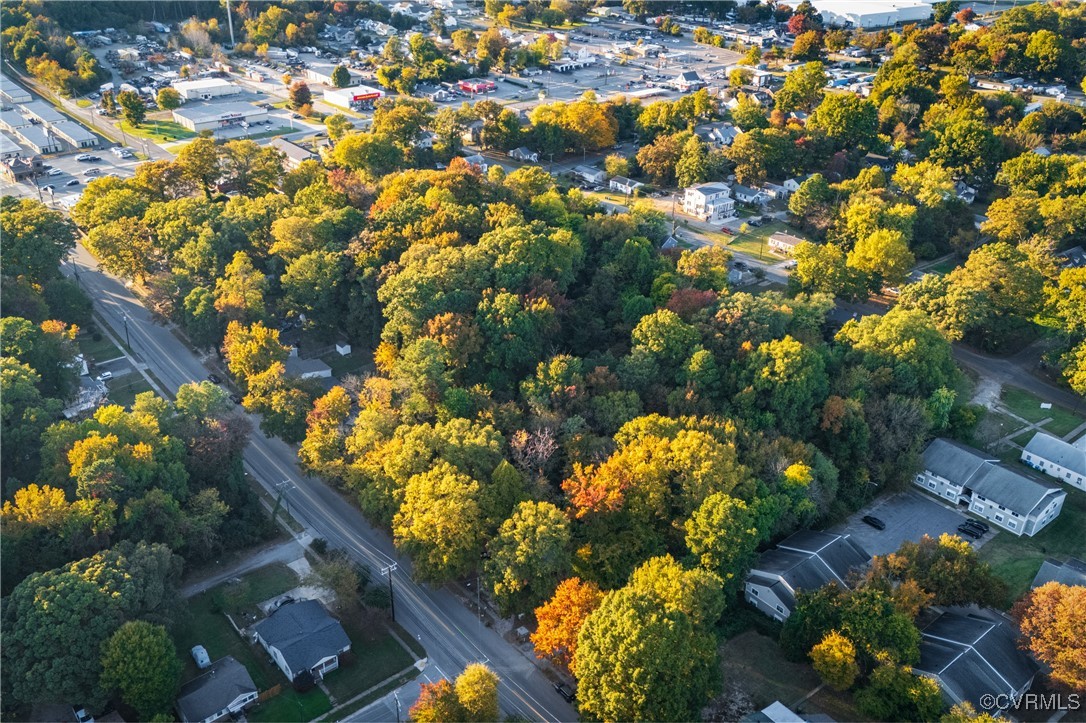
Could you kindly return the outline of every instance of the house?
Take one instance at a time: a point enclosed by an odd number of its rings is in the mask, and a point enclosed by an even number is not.
[[[289,170],[296,170],[305,160],[318,160],[319,157],[314,153],[296,144],[281,138],[275,138],[270,141],[268,145],[274,148],[283,154],[285,159],[285,167]]]
[[[966,184],[963,182],[959,181],[955,183],[954,192],[957,197],[967,204],[971,204],[976,200],[977,190]]]
[[[740,723],[806,723],[806,720],[779,701],[774,701],[772,704],[761,710],[750,713],[740,719]]]
[[[1051,151],[1046,147],[1042,146],[1038,146],[1032,150],[1033,153],[1042,157],[1047,157],[1051,156]]]
[[[330,378],[332,375],[331,367],[326,363],[320,359],[303,359],[298,356],[296,348],[292,348],[291,352],[286,361],[285,366],[285,370],[287,375],[302,379],[321,378]]]
[[[267,618],[251,627],[256,640],[268,653],[290,681],[295,682],[307,674],[316,680],[339,667],[339,656],[349,651],[351,643],[339,621],[330,616],[319,600],[302,600],[282,605]]]
[[[573,173],[581,178],[587,183],[601,184],[607,182],[607,175],[605,171],[589,166],[580,165],[573,169]]]
[[[725,184],[703,183],[689,187],[685,191],[683,201],[683,212],[709,223],[721,223],[734,216],[734,201],[731,197],[731,190]]]
[[[786,200],[788,197],[790,192],[783,185],[767,182],[762,184],[760,189],[773,200]]]
[[[412,142],[413,147],[423,149],[432,149],[436,138],[436,134],[430,131],[422,130]]]
[[[737,200],[743,203],[760,206],[768,203],[770,198],[765,192],[739,184],[734,184],[732,190]]]
[[[486,173],[489,166],[484,157],[479,154],[475,154],[464,157],[464,161],[470,166],[482,173]]]
[[[614,190],[627,195],[633,194],[636,190],[645,184],[620,176],[615,176],[609,180],[609,189]]]
[[[891,172],[894,167],[894,162],[886,156],[868,152],[862,159],[862,163],[865,167],[876,166],[885,172]]]
[[[1039,587],[1049,582],[1056,582],[1070,586],[1086,586],[1086,562],[1075,558],[1070,558],[1064,562],[1048,559],[1043,562],[1031,585],[1031,589]]]
[[[784,255],[791,255],[797,246],[805,240],[785,232],[775,232],[767,239],[769,250]]]
[[[216,661],[200,676],[184,684],[181,688],[176,704],[179,720],[183,723],[210,723],[235,716],[258,699],[258,690],[245,666],[230,655]]]
[[[730,146],[738,136],[742,135],[742,131],[726,121],[704,125],[696,129],[696,133],[703,141],[712,146],[717,148],[721,148]]]
[[[912,668],[914,672],[932,678],[939,684],[944,696],[951,705],[969,701],[977,711],[990,711],[993,706],[983,701],[1017,699],[1030,689],[1038,668],[1031,658],[1017,647],[1018,632],[1008,619],[992,610],[970,611],[966,609],[953,608],[942,612],[936,619],[921,630],[920,662]]]
[[[727,279],[729,286],[736,287],[747,285],[753,283],[757,280],[753,273],[748,269],[733,268],[728,271]]]
[[[684,71],[677,76],[673,83],[677,90],[684,92],[695,91],[705,87],[706,83],[696,71]]]
[[[526,162],[538,162],[539,158],[539,154],[526,147],[522,146],[509,152],[509,156],[514,159]]]
[[[781,185],[790,193],[794,193],[798,191],[803,182],[804,182],[810,178],[815,174],[809,174],[805,176],[786,179]]]
[[[484,123],[482,120],[475,120],[465,126],[462,136],[463,142],[467,144],[478,144],[481,139]]]
[[[1077,446],[1043,432],[1037,432],[1022,451],[1021,460],[1027,465],[1076,488],[1086,491],[1086,445]]]
[[[745,600],[765,614],[779,621],[786,619],[796,607],[796,593],[800,590],[812,591],[831,583],[849,587],[848,579],[851,572],[866,565],[871,556],[849,537],[820,531],[803,530],[782,541],[775,549],[763,553],[745,579]]]
[[[1063,268],[1079,268],[1086,267],[1086,250],[1081,246],[1076,246],[1055,254],[1056,262]]]
[[[0,160],[0,177],[10,183],[16,183],[31,179],[43,172],[41,159],[37,155],[29,159],[18,156],[12,156]]]
[[[1033,536],[1059,515],[1067,494],[1055,484],[1027,475],[987,457],[978,450],[945,438],[937,438],[930,443],[923,453],[923,470],[914,475],[914,483],[926,491],[975,514],[1017,535]]]
[[[415,88],[415,94],[419,97],[435,102],[442,102],[452,99],[450,93],[443,87],[432,85],[420,85]]]

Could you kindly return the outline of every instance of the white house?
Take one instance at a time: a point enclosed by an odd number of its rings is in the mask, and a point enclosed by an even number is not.
[[[955,182],[954,192],[957,197],[967,204],[971,204],[975,201],[977,194],[977,190],[961,181]]]
[[[257,701],[259,694],[255,684],[246,668],[231,655],[214,662],[202,675],[182,685],[176,704],[179,720],[183,723],[210,723],[235,716]]]
[[[987,520],[1016,535],[1033,536],[1059,516],[1067,493],[1057,485],[1022,473],[985,456],[978,450],[945,438],[937,438],[930,443],[923,453],[923,470],[914,475],[914,483],[929,493]]]
[[[798,191],[803,182],[809,179],[814,174],[809,174],[805,176],[790,178],[784,181],[781,185],[791,193]]]
[[[257,641],[273,659],[289,681],[293,682],[307,675],[318,681],[326,674],[339,668],[339,655],[350,651],[351,643],[340,623],[329,614],[318,600],[303,600],[282,605],[267,618],[257,623],[251,628]]]
[[[813,591],[831,582],[847,588],[850,572],[866,565],[870,560],[870,555],[850,537],[818,531],[805,530],[796,533],[780,543],[775,549],[762,553],[745,579],[745,600],[763,613],[779,621],[785,620],[795,608],[797,591],[802,590]]]
[[[1021,460],[1026,464],[1052,477],[1086,492],[1086,436],[1079,441],[1079,447],[1043,432],[1037,432],[1022,451]]]
[[[770,251],[785,255],[791,255],[797,246],[805,240],[796,236],[783,232],[776,232],[769,237],[767,241]]]
[[[627,195],[632,194],[639,188],[645,184],[620,176],[615,176],[609,180],[609,189],[614,190]]]
[[[582,165],[578,165],[574,170],[574,174],[578,176],[588,183],[601,184],[607,182],[607,176],[606,172],[600,169]]]
[[[768,195],[763,191],[755,189],[739,184],[734,184],[732,189],[737,200],[743,203],[760,206],[768,203],[770,199]]]
[[[703,183],[690,187],[685,190],[683,201],[683,212],[709,223],[721,223],[734,216],[734,201],[731,197],[730,189],[724,184]]]
[[[677,76],[673,82],[676,89],[682,92],[695,91],[701,88],[705,87],[706,83],[696,71],[684,71]]]
[[[522,146],[509,152],[509,156],[514,159],[526,162],[538,162],[539,158],[539,154],[526,147]]]
[[[742,135],[742,131],[730,123],[726,122],[718,122],[701,126],[696,129],[696,133],[703,141],[712,146],[719,148],[727,147],[731,145],[738,136]]]

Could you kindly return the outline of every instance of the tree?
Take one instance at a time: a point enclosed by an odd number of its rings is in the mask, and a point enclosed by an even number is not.
[[[578,680],[578,698],[582,713],[599,720],[695,720],[712,693],[715,674],[715,638],[709,630],[696,628],[687,613],[666,604],[649,592],[627,587],[609,593],[598,608],[587,617],[580,631],[574,666]]]
[[[308,84],[301,80],[297,80],[292,83],[289,88],[289,96],[291,107],[296,110],[312,103],[312,94]]]
[[[489,668],[482,664],[474,663],[468,665],[457,678],[455,685],[456,696],[465,713],[464,720],[474,723],[495,723],[501,719],[498,692],[499,677]]]
[[[890,229],[880,229],[858,240],[847,256],[847,265],[868,274],[877,289],[882,285],[898,285],[905,281],[915,261],[904,235],[898,231]]]
[[[559,584],[550,600],[534,610],[538,629],[530,636],[537,657],[546,658],[556,665],[570,672],[575,672],[572,667],[576,657],[578,635],[585,620],[602,602],[603,594],[595,583],[584,581],[576,577],[570,577]]]
[[[945,714],[939,719],[941,723],[998,723],[999,719],[987,712],[978,713],[970,702],[966,701],[952,706],[949,712]]]
[[[263,196],[276,190],[283,170],[283,156],[277,149],[262,146],[246,138],[226,142],[220,150],[220,167],[224,175],[232,184],[237,191],[248,196]]]
[[[1050,78],[1058,75],[1063,70],[1069,66],[1068,59],[1072,51],[1065,39],[1051,30],[1043,28],[1031,34],[1025,50],[1025,57],[1034,62],[1037,74],[1043,78]]]
[[[337,88],[344,88],[350,85],[351,81],[350,73],[346,66],[340,64],[335,67],[332,73],[331,78],[333,85]]]
[[[878,109],[871,101],[849,93],[832,93],[825,96],[808,121],[807,128],[825,131],[837,148],[854,148],[862,150],[871,150],[877,148]]]
[[[181,173],[184,178],[202,189],[207,199],[211,199],[211,185],[221,176],[219,153],[214,139],[206,137],[197,137],[183,147],[178,153],[174,163],[181,169]]]
[[[230,372],[245,386],[248,380],[266,371],[274,365],[284,363],[290,350],[279,342],[279,333],[277,329],[270,329],[259,322],[246,326],[236,321],[231,321],[228,325],[223,345],[223,350]]]
[[[685,524],[686,534],[686,544],[690,552],[702,567],[719,575],[725,584],[725,596],[730,599],[741,587],[743,579],[751,564],[760,536],[755,524],[755,515],[743,501],[721,493],[716,493],[707,497]]]
[[[255,269],[248,254],[238,251],[225,269],[223,276],[216,281],[215,290],[215,309],[223,315],[228,322],[255,322],[265,315],[264,294],[266,283],[265,276]]]
[[[1065,585],[1057,582],[1049,582],[1032,590],[1014,606],[1012,613],[1018,622],[1025,645],[1038,659],[1051,668],[1051,678],[1078,691],[1086,687],[1086,641],[1082,634],[1086,621],[1086,587]]]
[[[156,102],[159,108],[163,110],[171,111],[180,107],[183,101],[181,95],[176,89],[169,87],[163,87],[158,92],[156,96]]]
[[[809,111],[817,105],[823,94],[823,90],[828,81],[828,77],[821,62],[811,61],[787,74],[783,87],[775,94],[775,108],[785,113],[797,110]]]
[[[709,180],[712,170],[709,158],[705,144],[694,134],[684,144],[682,152],[675,166],[676,179],[679,186],[686,187]]]
[[[871,675],[869,684],[855,696],[861,711],[876,720],[904,720],[926,722],[937,721],[943,706],[942,696],[938,683],[926,676],[917,676],[908,668],[887,663],[877,667]]]
[[[801,435],[814,424],[813,408],[823,402],[828,390],[828,380],[823,359],[819,351],[803,344],[789,335],[783,338],[763,343],[748,358],[743,379],[744,389],[736,397],[739,404],[752,404],[768,413],[767,426],[775,425],[785,434]]]
[[[655,183],[659,185],[672,185],[674,181],[675,167],[682,153],[683,148],[679,143],[676,136],[662,135],[649,145],[643,146],[637,152],[636,159],[643,172]]]
[[[325,120],[325,124],[327,129],[330,140],[335,143],[354,130],[353,122],[346,116],[340,113],[336,113],[328,116]]]
[[[0,259],[0,273],[6,276],[23,276],[31,285],[41,285],[57,275],[57,268],[61,261],[75,246],[75,227],[62,213],[47,208],[43,203],[29,199],[16,200],[12,197],[5,197],[0,208],[0,226],[4,231],[3,253]]]
[[[142,719],[149,720],[157,715],[171,710],[178,688],[183,667],[177,655],[174,645],[165,628],[142,621],[130,621],[121,626],[102,647],[102,685],[105,689],[118,691],[123,701],[137,711]]]
[[[624,157],[617,154],[609,154],[604,161],[604,169],[609,176],[629,177],[630,172],[630,165],[629,160]]]
[[[485,565],[485,574],[491,585],[495,600],[504,614],[525,611],[538,605],[550,595],[559,581],[568,573],[570,566],[570,533],[568,521],[563,512],[549,502],[522,502],[509,519],[502,523],[497,535],[488,545],[490,556]]]
[[[815,60],[820,56],[822,49],[822,34],[814,30],[808,30],[797,35],[790,53],[795,60]]]
[[[436,682],[421,684],[418,699],[409,712],[409,718],[414,723],[447,723],[465,720],[465,713],[459,702],[456,691],[452,684],[444,678]]]
[[[856,657],[856,648],[850,640],[836,631],[830,631],[820,643],[812,648],[810,656],[814,668],[824,682],[840,692],[851,688],[860,672]]]
[[[141,97],[134,91],[121,91],[117,96],[117,100],[122,109],[125,121],[135,127],[139,127],[146,117],[146,107]]]

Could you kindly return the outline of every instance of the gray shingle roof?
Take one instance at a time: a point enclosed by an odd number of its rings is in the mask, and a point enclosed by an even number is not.
[[[992,462],[996,460],[986,457],[977,450],[949,439],[937,438],[930,443],[923,455],[923,462],[925,469],[939,476],[956,484],[961,484],[968,480],[987,462]]]
[[[846,586],[851,569],[863,567],[871,558],[859,545],[849,538],[828,533],[807,530],[798,532],[781,542],[776,549],[767,551],[760,556],[747,580],[774,589],[780,599],[789,603],[789,609],[794,608],[794,595],[777,578],[782,578],[792,590],[815,590],[832,581]]]
[[[204,674],[184,684],[181,688],[177,702],[178,711],[184,721],[201,721],[222,710],[243,694],[259,692],[246,668],[231,656],[227,656],[213,663]]]
[[[1025,452],[1068,469],[1078,474],[1086,475],[1086,449],[1081,449],[1063,440],[1043,432],[1037,432],[1025,447]]]
[[[920,663],[913,667],[916,671],[938,676],[948,696],[955,701],[971,701],[978,710],[983,710],[979,699],[986,694],[1010,693],[1024,689],[1037,672],[1037,667],[1029,657],[1016,647],[1017,634],[1014,627],[993,612],[969,613],[958,609],[946,612],[922,630]]]
[[[1070,558],[1064,562],[1046,559],[1032,582],[1031,588],[1036,588],[1053,581],[1070,586],[1086,586],[1086,562],[1075,558]]]
[[[337,654],[350,646],[350,641],[339,622],[331,617],[318,600],[306,600],[283,605],[270,616],[253,627],[256,633],[270,645],[278,649],[292,672],[296,674],[312,668],[323,659]]]

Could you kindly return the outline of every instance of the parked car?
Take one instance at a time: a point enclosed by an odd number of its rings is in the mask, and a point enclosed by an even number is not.
[[[61,169],[54,168],[47,171],[46,175],[54,177],[64,174]]]
[[[74,158],[79,162],[89,162],[95,157],[90,154],[79,154]]]
[[[961,534],[975,540],[980,538],[983,533],[972,527],[966,524],[962,524],[957,527],[957,531]]]
[[[222,384],[222,379],[217,375],[213,373],[208,375],[208,381],[209,381],[215,384]]]
[[[235,394],[231,394],[229,397],[232,402],[236,405],[240,405],[242,402],[242,398]]]
[[[86,177],[91,177],[100,175],[101,171],[97,168],[90,168],[82,174]]]
[[[78,723],[94,723],[94,717],[82,706],[77,707],[73,707],[73,714],[77,722]]]
[[[55,190],[55,186],[51,185],[46,185],[42,187],[42,190],[49,193],[53,193]]]
[[[968,524],[978,528],[984,532],[990,532],[990,527],[987,523],[983,521],[970,518],[963,524]]]
[[[561,696],[569,703],[573,703],[576,698],[576,694],[574,690],[564,683],[554,683],[554,687],[556,691]]]
[[[863,522],[876,529],[881,530],[885,530],[886,526],[885,522],[878,518],[870,515],[865,515],[862,519]]]
[[[110,380],[114,377],[113,376],[112,372],[108,371],[104,371],[96,377],[97,381],[103,382]]]
[[[210,667],[211,663],[210,657],[206,649],[201,645],[196,645],[191,650],[191,654],[198,668],[202,670]]]
[[[974,530],[979,534],[982,535],[989,531],[988,526],[971,519],[968,519],[962,524]]]
[[[79,180],[73,178],[66,182],[65,185],[66,187],[75,186],[80,184]]]

